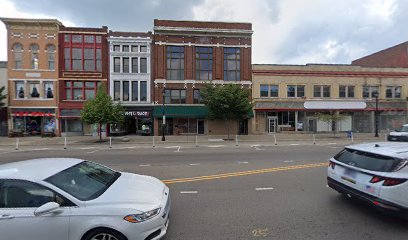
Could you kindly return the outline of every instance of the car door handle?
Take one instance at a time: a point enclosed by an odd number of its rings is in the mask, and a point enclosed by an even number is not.
[[[14,217],[14,216],[6,214],[4,215],[0,215],[0,220],[13,219]]]

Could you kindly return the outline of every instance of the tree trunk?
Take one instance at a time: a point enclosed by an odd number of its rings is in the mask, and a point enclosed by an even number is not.
[[[99,122],[98,131],[100,139],[100,144],[102,141],[102,135],[101,128],[102,124],[100,123]]]
[[[230,137],[230,119],[228,119],[227,122],[227,126],[228,136],[227,138],[229,141]]]

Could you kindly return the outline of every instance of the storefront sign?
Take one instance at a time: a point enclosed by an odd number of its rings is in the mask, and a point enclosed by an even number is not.
[[[149,118],[150,116],[150,112],[146,111],[125,111],[125,116],[133,116],[143,118]]]
[[[16,110],[12,110],[11,115],[19,117],[17,116],[24,117],[22,116],[43,117],[50,117],[55,115],[54,109],[15,109]]]
[[[64,109],[60,111],[60,116],[63,117],[79,117],[80,115],[80,110],[78,109]]]

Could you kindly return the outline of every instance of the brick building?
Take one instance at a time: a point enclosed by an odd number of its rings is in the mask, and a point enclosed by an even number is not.
[[[153,68],[153,76],[152,95],[155,106],[153,113],[154,121],[154,135],[161,135],[164,128],[165,135],[192,134],[225,134],[227,130],[223,122],[215,120],[206,119],[208,112],[206,108],[201,102],[200,89],[205,83],[220,84],[238,84],[244,87],[250,88],[252,83],[251,64],[252,36],[252,25],[248,23],[182,21],[160,20],[155,19],[154,24],[154,32],[152,52]],[[248,119],[235,123],[231,132],[248,133]],[[163,111],[165,116],[165,128],[161,127],[163,122]]]
[[[125,123],[119,126],[115,125],[111,126],[111,134],[116,135],[128,134],[149,135],[153,134],[153,106],[151,102],[151,50],[152,36],[151,32],[144,33],[138,32],[109,32],[109,39],[108,37],[110,56],[110,94],[115,102],[120,102],[125,110]]]
[[[407,121],[408,69],[404,68],[365,67],[346,65],[326,65],[318,64],[296,65],[266,65],[254,64],[253,69],[253,96],[255,103],[255,117],[252,122],[253,134],[263,134],[284,131],[325,132],[338,131],[375,132],[375,111],[379,110],[379,130],[385,131],[399,127]],[[346,117],[336,125],[331,125],[316,119],[316,113],[327,113],[342,114]],[[378,109],[376,105],[376,96],[378,96]]]
[[[352,61],[352,65],[366,67],[377,67],[400,68],[408,68],[408,42],[405,42],[394,46],[363,57],[359,59]]]
[[[98,130],[96,125],[91,125],[83,123],[80,118],[80,112],[83,107],[84,102],[95,97],[98,86],[104,83],[108,86],[109,64],[107,37],[108,33],[108,27],[96,28],[89,28],[67,27],[61,26],[59,33],[59,71],[58,81],[59,83],[59,100],[58,105],[59,109],[60,131],[62,136],[75,135],[84,135],[97,134]]]
[[[58,114],[57,105],[58,94],[56,90],[58,86],[58,60],[58,50],[58,33],[59,29],[62,25],[58,20],[52,19],[21,19],[1,18],[7,29],[8,69],[7,73],[8,77],[8,99],[9,127],[11,135],[38,135],[58,132],[59,126],[56,122]]]
[[[8,98],[5,98],[0,104],[0,136],[7,136],[8,132],[8,119],[7,114]],[[8,87],[7,68],[7,62],[5,61],[0,61],[0,88],[5,87],[5,89],[2,94],[8,94],[8,90],[7,85]]]

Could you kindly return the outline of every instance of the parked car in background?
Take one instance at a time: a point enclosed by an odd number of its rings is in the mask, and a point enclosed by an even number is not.
[[[389,141],[404,141],[408,142],[408,124],[404,124],[400,129],[396,129],[388,134],[387,139]]]
[[[327,173],[328,186],[341,193],[351,198],[362,200],[375,207],[395,213],[407,217],[408,211],[408,169],[407,165],[408,161],[408,143],[385,142],[379,143],[370,143],[347,146],[330,160]]]
[[[18,240],[22,239],[39,240],[51,239],[68,240],[148,240],[159,239],[166,234],[169,219],[170,205],[169,188],[159,180],[153,177],[115,171],[102,165],[78,159],[58,158],[48,158],[23,161],[0,165],[0,227],[1,239]]]

